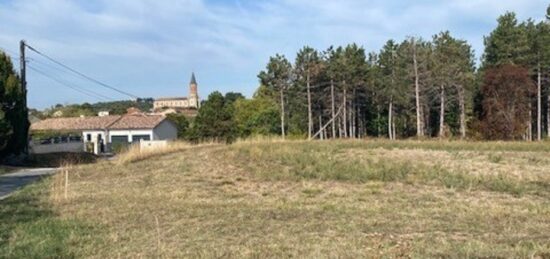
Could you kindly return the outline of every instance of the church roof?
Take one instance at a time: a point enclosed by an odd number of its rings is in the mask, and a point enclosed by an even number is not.
[[[193,71],[191,78],[190,84],[194,84],[197,85],[197,84],[194,72]]]
[[[185,97],[165,97],[161,98],[156,98],[155,101],[173,101],[182,100],[186,100],[189,98]]]

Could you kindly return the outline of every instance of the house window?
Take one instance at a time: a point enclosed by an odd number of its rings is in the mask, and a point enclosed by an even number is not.
[[[139,142],[140,140],[149,141],[150,139],[150,135],[133,135],[132,138],[132,142]]]
[[[87,134],[86,137],[87,142],[91,142],[92,138],[92,134]]]
[[[111,136],[111,142],[114,143],[128,143],[128,137],[127,135],[123,135],[121,136]]]

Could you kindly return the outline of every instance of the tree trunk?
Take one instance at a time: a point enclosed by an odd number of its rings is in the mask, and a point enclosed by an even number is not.
[[[285,113],[284,96],[284,92],[282,88],[281,87],[280,94],[281,112],[281,128],[282,138],[285,139]]]
[[[532,127],[532,99],[528,98],[530,99],[529,102],[528,119],[527,136],[527,141],[531,141],[533,140],[532,135],[533,130]]]
[[[465,119],[466,121],[465,108],[465,101],[464,90],[463,86],[459,86],[458,92],[460,113],[460,129],[461,137],[463,140],[466,136],[466,124]]]
[[[393,140],[394,138],[392,126],[393,126],[393,95],[390,99],[388,110],[388,136],[390,140]]]
[[[397,138],[396,131],[395,120],[396,119],[392,118],[392,129],[393,133],[392,134],[393,140],[396,140]]]
[[[423,117],[421,109],[420,100],[420,89],[419,80],[417,58],[416,48],[416,44],[414,40],[412,41],[413,55],[413,65],[414,73],[415,81],[414,79],[415,85],[415,96],[416,106],[417,128],[417,136],[420,137],[424,136],[424,132]]]
[[[356,138],[361,138],[361,125],[363,125],[363,119],[362,121],[359,117],[361,116],[361,110],[357,104],[355,104],[355,125],[353,128],[353,133],[354,133]]]
[[[377,105],[377,137],[380,137],[381,128],[380,125],[381,114],[380,113],[380,105]]]
[[[542,137],[542,91],[541,87],[542,89],[541,83],[542,85],[541,78],[541,66],[539,62],[538,66],[538,70],[537,77],[538,75],[537,82],[537,141],[541,141]]]
[[[444,137],[445,131],[444,133],[445,123],[445,89],[444,85],[441,86],[440,99],[440,111],[439,130],[439,137],[442,138]]]
[[[348,136],[348,129],[347,124],[348,120],[347,107],[347,95],[345,83],[344,81],[343,99],[344,108],[343,113],[343,124],[344,138],[347,138]]]
[[[547,97],[547,137],[550,138],[550,92]]]
[[[319,116],[319,127],[321,131],[320,135],[320,139],[323,140],[324,140],[324,132],[322,120],[322,116]]]
[[[309,67],[306,75],[307,87],[307,91],[308,111],[308,139],[310,139],[312,134],[313,129],[312,106],[311,99],[310,82],[310,78]]]
[[[332,138],[336,138],[336,132],[335,115],[335,104],[334,87],[334,83],[332,79],[331,82],[331,109],[332,127]]]
[[[343,138],[343,134],[342,121],[342,115],[339,115],[338,118],[338,136],[339,138]]]
[[[353,103],[349,106],[351,106],[350,117],[351,121],[350,122],[351,126],[350,130],[350,134],[351,138],[356,138],[356,120],[357,114],[354,108],[355,105]]]

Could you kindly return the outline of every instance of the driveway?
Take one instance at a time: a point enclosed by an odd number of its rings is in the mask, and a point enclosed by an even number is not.
[[[34,169],[23,169],[16,172],[0,175],[0,201],[10,196],[13,192],[22,187],[49,175],[54,174],[57,169],[55,168],[38,168]]]

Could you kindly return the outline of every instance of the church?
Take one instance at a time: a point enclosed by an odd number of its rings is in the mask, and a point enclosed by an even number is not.
[[[153,108],[156,113],[192,113],[196,114],[196,110],[200,107],[200,102],[198,94],[196,78],[193,72],[191,78],[189,85],[189,97],[177,97],[159,98],[154,100]]]

